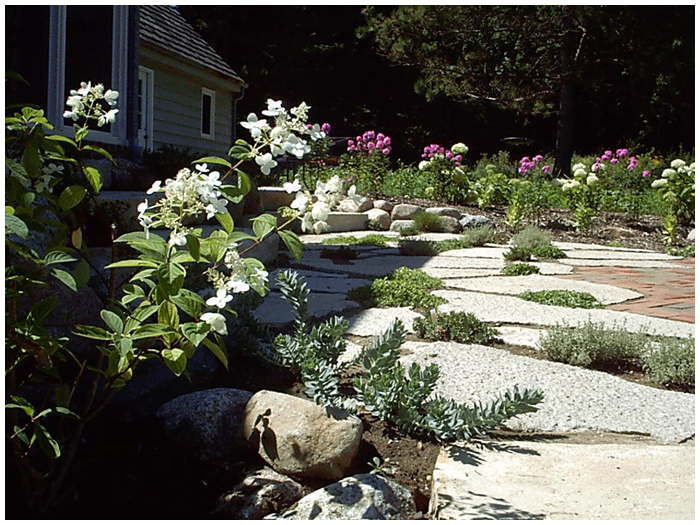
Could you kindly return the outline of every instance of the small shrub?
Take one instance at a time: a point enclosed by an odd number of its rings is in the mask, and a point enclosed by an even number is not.
[[[486,323],[470,313],[458,312],[440,313],[432,312],[427,316],[414,319],[414,329],[421,338],[437,341],[454,341],[467,344],[486,344],[495,340],[498,332]]]
[[[685,257],[695,257],[695,246],[696,245],[692,244],[684,247],[677,247],[673,246],[668,248],[667,252],[669,255]]]
[[[665,385],[682,387],[690,390],[695,384],[695,338],[681,340],[670,338],[665,338],[654,346],[650,345],[649,349],[641,355],[642,367],[651,380]]]
[[[564,251],[557,247],[552,245],[545,246],[540,246],[535,248],[531,251],[532,255],[542,259],[553,259],[566,258],[568,257]]]
[[[447,301],[428,292],[442,287],[444,283],[440,279],[431,277],[421,271],[403,267],[398,269],[388,276],[377,279],[371,284],[351,290],[348,295],[348,299],[360,303],[364,308],[377,307],[383,308],[392,307],[406,307],[423,308],[427,310],[433,309]]]
[[[519,232],[513,236],[512,245],[515,247],[526,249],[531,251],[539,247],[551,246],[551,235],[547,232],[535,226],[530,225],[524,228]]]
[[[437,242],[438,247],[440,252],[461,249],[466,249],[474,246],[463,236],[455,239],[447,239]]]
[[[417,229],[422,232],[442,232],[444,229],[442,217],[436,214],[425,212],[421,212],[413,218],[414,223]]]
[[[468,229],[462,236],[462,239],[471,246],[476,247],[484,246],[487,243],[493,242],[495,237],[495,233],[492,227],[488,226],[480,226],[480,227]]]
[[[372,219],[367,222],[367,229],[375,231],[384,231],[384,228],[380,222],[376,220]]]
[[[512,246],[510,250],[504,253],[503,256],[506,260],[511,261],[532,261],[532,253],[530,249],[516,246]]]
[[[433,241],[415,238],[399,239],[399,249],[401,254],[407,256],[433,256],[439,254],[441,250],[439,243]]]
[[[323,245],[347,245],[366,246],[387,247],[388,245],[387,241],[390,240],[388,237],[380,234],[371,234],[361,237],[348,236],[346,237],[335,237],[324,239],[322,242]]]
[[[647,346],[648,340],[644,335],[629,333],[623,330],[613,330],[605,328],[602,324],[588,322],[574,329],[558,326],[550,328],[538,343],[539,350],[550,360],[566,363],[571,365],[597,369],[604,369],[610,367],[619,368],[622,363],[633,359],[640,355]]]
[[[407,236],[413,236],[418,235],[421,233],[419,229],[414,225],[410,226],[408,226],[400,229],[399,232],[400,236],[404,237]]]
[[[590,293],[567,290],[543,290],[541,291],[527,291],[518,295],[518,297],[525,300],[547,305],[561,306],[570,308],[601,309],[605,307]]]
[[[501,271],[502,274],[510,276],[519,276],[535,274],[540,274],[540,270],[539,267],[530,264],[524,263],[516,263],[514,264],[510,264],[504,267]]]

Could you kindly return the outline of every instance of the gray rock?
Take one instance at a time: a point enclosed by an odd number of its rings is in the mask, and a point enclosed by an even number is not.
[[[687,237],[687,240],[693,242],[694,242],[695,238],[695,228],[693,228],[689,233]]]
[[[475,215],[463,214],[459,222],[463,229],[474,228],[485,226],[495,227],[494,222],[490,219],[484,216],[479,215]]]
[[[366,214],[368,218],[368,221],[372,221],[378,224],[385,231],[390,229],[392,223],[390,214],[388,212],[378,208],[367,210]]]
[[[462,217],[462,212],[455,208],[449,207],[431,207],[426,210],[426,212],[442,216],[455,218],[456,220],[460,220]]]
[[[335,211],[339,212],[348,213],[359,213],[359,207],[353,200],[349,199],[345,199],[339,202],[335,210]]]
[[[395,205],[392,211],[391,217],[393,221],[400,220],[407,220],[415,218],[419,214],[424,211],[422,207],[416,205],[406,204],[399,204]]]
[[[335,232],[342,232],[364,230],[367,222],[367,215],[363,213],[353,213],[331,212],[326,219],[328,226],[326,233]]]
[[[462,231],[462,227],[457,219],[451,216],[441,216],[441,223],[442,231],[446,233],[458,233]]]
[[[415,228],[415,222],[412,220],[393,220],[390,227],[390,231],[395,232],[400,232],[405,229],[410,229]]]
[[[394,207],[394,205],[385,200],[377,200],[373,202],[373,205],[375,209],[380,209],[389,213],[391,213]]]
[[[306,495],[306,491],[302,485],[292,479],[269,468],[265,467],[249,474],[236,486],[217,500],[217,507],[212,514],[219,518],[226,519],[261,519],[271,513],[280,512],[286,509]]]
[[[246,407],[242,430],[243,436],[269,465],[279,472],[304,477],[338,480],[347,474],[358,452],[362,433],[362,423],[360,419],[344,411],[320,406],[311,401],[271,391],[260,391],[253,396]]]
[[[245,408],[252,395],[249,391],[227,388],[217,388],[196,392],[178,397],[163,405],[156,413],[156,417],[161,420],[167,445],[199,466],[218,470],[225,469],[228,463],[235,461],[239,447],[236,438],[241,428],[245,412]]]
[[[309,520],[313,519],[346,520],[373,519],[408,520],[414,518],[416,507],[410,492],[405,488],[394,482],[372,474],[360,474],[342,480],[310,494],[299,501],[290,509],[280,515],[268,516],[264,519]]]

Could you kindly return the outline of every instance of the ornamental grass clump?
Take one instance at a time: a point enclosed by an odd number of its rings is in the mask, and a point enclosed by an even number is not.
[[[470,245],[470,247],[480,247],[495,240],[495,232],[491,226],[486,225],[468,229],[463,234],[461,238],[465,243]]]
[[[439,215],[427,212],[422,212],[413,217],[414,224],[417,229],[422,232],[444,232],[444,227],[443,218]]]
[[[396,270],[386,277],[376,279],[373,283],[350,291],[348,299],[357,302],[366,308],[377,307],[383,308],[394,307],[407,307],[420,308],[428,310],[436,308],[441,304],[447,303],[445,299],[430,294],[430,291],[438,289],[444,286],[442,280],[429,276],[422,271],[401,267]]]
[[[440,313],[432,310],[425,316],[414,319],[413,327],[419,337],[434,341],[453,341],[466,344],[487,344],[496,340],[498,332],[488,324],[470,313],[460,312],[454,312]]]
[[[591,293],[566,290],[542,290],[540,291],[528,291],[518,294],[517,297],[526,300],[546,305],[559,306],[571,308],[600,309],[605,308]]]
[[[417,238],[401,238],[398,245],[401,255],[410,256],[434,256],[439,254],[442,250],[438,242]]]
[[[281,272],[278,279],[282,293],[292,306],[295,313],[293,334],[277,337],[269,357],[296,372],[304,382],[306,394],[320,405],[344,409],[353,412],[367,411],[379,419],[390,423],[402,432],[421,439],[433,439],[439,442],[470,439],[485,436],[487,431],[494,429],[513,417],[523,414],[536,412],[544,396],[540,390],[514,388],[499,395],[492,401],[469,406],[434,395],[440,372],[438,366],[433,364],[423,368],[416,362],[406,369],[399,361],[399,353],[406,334],[404,326],[398,319],[369,345],[363,347],[358,357],[351,361],[340,359],[347,346],[343,335],[349,324],[342,318],[336,317],[315,327],[308,326],[308,288],[293,271]],[[355,375],[351,395],[340,394],[339,376],[351,362],[362,369]]]
[[[554,259],[567,257],[565,253],[560,249],[551,244],[551,236],[548,232],[537,227],[531,225],[526,227],[512,237],[512,248],[503,255],[505,259],[511,261],[517,260],[522,261],[529,261],[534,256],[543,259]]]

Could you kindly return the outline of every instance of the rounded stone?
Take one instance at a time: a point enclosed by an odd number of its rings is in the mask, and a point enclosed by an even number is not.
[[[393,221],[400,220],[407,220],[415,218],[419,214],[424,211],[422,207],[416,205],[406,204],[399,204],[393,207],[391,217]]]

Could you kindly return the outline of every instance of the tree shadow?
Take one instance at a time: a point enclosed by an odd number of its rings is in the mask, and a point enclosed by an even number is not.
[[[442,493],[436,508],[433,513],[433,519],[441,519],[441,513],[449,509],[459,514],[451,519],[474,519],[513,520],[539,520],[548,518],[545,514],[532,512],[514,507],[504,499],[490,496],[472,491],[468,491],[456,498]]]
[[[504,453],[529,455],[536,456],[541,455],[537,451],[517,445],[507,443],[491,442],[480,442],[474,441],[465,446],[450,446],[447,450],[450,459],[457,461],[465,465],[473,466],[477,467],[483,464],[484,460],[478,450],[483,450],[494,451]]]

